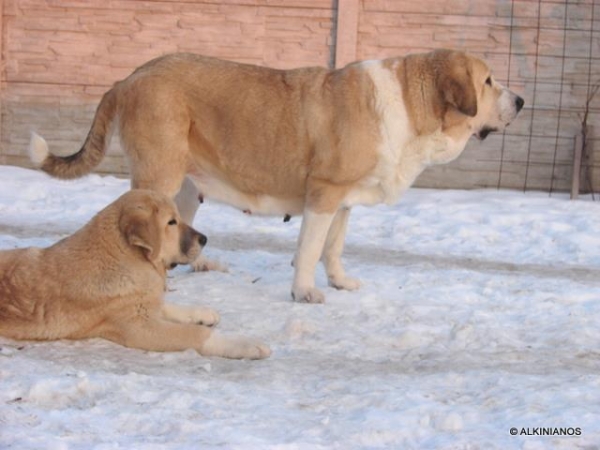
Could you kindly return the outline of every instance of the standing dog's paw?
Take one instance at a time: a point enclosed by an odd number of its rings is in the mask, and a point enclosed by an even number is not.
[[[325,303],[325,297],[323,293],[318,289],[314,287],[310,287],[304,288],[299,287],[292,289],[292,297],[294,301],[302,303]]]
[[[332,277],[328,277],[328,282],[329,286],[333,287],[340,290],[347,290],[351,291],[359,289],[361,286],[360,280],[352,278],[346,277],[341,278],[339,277],[334,277],[330,276]]]

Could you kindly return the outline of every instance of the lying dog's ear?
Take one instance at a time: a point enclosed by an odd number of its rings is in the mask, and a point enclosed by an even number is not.
[[[468,58],[463,54],[449,52],[443,57],[447,58],[446,64],[443,64],[437,79],[439,95],[444,99],[445,103],[456,109],[463,114],[473,117],[477,114],[477,95],[474,84],[471,64]]]
[[[143,249],[145,251],[147,259],[151,261],[155,261],[159,255],[161,247],[161,236],[156,215],[151,209],[138,206],[124,210],[121,216],[119,224],[121,232],[125,238],[129,245]]]

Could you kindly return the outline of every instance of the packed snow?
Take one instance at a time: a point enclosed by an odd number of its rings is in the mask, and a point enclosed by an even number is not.
[[[344,260],[348,274],[362,279],[363,287],[355,293],[328,288],[321,266],[317,273],[317,284],[326,294],[325,305],[298,304],[291,301],[292,258],[301,218],[284,223],[281,217],[250,217],[224,205],[204,203],[193,225],[209,237],[206,255],[228,265],[229,272],[192,273],[186,266],[171,271],[166,298],[175,303],[210,306],[221,313],[221,330],[255,337],[269,344],[274,354],[264,361],[239,361],[201,357],[192,350],[176,353],[154,353],[125,348],[103,340],[43,342],[19,342],[0,337],[0,449],[363,449],[599,449],[600,429],[600,204],[585,196],[574,202],[562,194],[485,190],[464,191],[411,189],[396,207],[355,208],[351,217]],[[0,165],[0,249],[49,245],[78,229],[97,212],[128,189],[128,180],[94,175],[70,182],[54,180],[40,172]]]

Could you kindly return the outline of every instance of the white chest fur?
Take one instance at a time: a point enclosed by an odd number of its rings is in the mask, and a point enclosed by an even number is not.
[[[403,101],[402,88],[396,76],[379,61],[368,61],[363,63],[365,69],[373,81],[375,89],[375,103],[381,118],[380,130],[381,142],[377,150],[378,162],[374,170],[353,189],[344,200],[345,206],[352,206],[357,204],[370,205],[379,203],[394,204],[413,183],[417,177],[428,165],[447,162],[460,153],[466,142],[456,142],[442,132],[441,128],[429,135],[415,136]]]

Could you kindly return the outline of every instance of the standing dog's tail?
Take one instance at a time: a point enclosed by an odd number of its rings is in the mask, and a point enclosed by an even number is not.
[[[80,177],[89,173],[103,160],[108,142],[110,128],[116,114],[117,105],[115,87],[105,93],[96,111],[91,128],[83,145],[78,152],[68,156],[58,156],[51,153],[45,140],[36,133],[32,133],[29,148],[29,155],[32,162],[42,170],[55,177],[65,179],[71,179]]]

